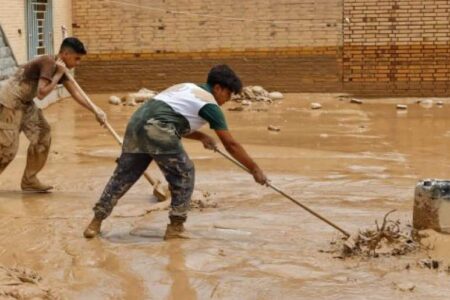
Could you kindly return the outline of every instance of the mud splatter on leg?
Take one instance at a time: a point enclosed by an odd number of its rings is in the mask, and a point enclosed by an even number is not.
[[[187,213],[189,209],[191,197],[194,189],[195,179],[195,170],[194,165],[185,152],[183,151],[182,153],[174,155],[159,155],[154,157],[159,167],[163,173],[166,179],[169,184],[169,188],[171,192],[171,209],[169,213],[170,219],[175,218],[184,222],[187,218]]]
[[[118,201],[142,175],[152,161],[152,157],[148,154],[122,153],[118,161],[118,165],[106,186],[99,200],[93,208],[96,218],[103,219],[107,218],[111,213]]]
[[[51,142],[51,130],[40,109],[33,105],[26,110],[22,123],[21,128],[30,142],[27,153],[27,162],[22,181],[22,186],[40,186],[40,182],[37,178],[37,174],[42,170],[47,160]]]

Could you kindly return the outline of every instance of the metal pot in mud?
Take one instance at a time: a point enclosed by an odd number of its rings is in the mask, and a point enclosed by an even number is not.
[[[440,232],[450,233],[450,180],[427,179],[418,182],[416,186],[413,216],[413,227],[420,230],[425,229],[433,229]]]

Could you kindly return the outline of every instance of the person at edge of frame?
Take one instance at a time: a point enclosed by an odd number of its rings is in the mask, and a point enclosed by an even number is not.
[[[35,104],[33,100],[36,96],[40,101],[51,93],[58,84],[62,84],[76,101],[90,111],[94,113],[100,124],[104,124],[106,120],[106,114],[99,108],[92,109],[78,91],[74,83],[65,76],[66,70],[78,66],[82,58],[87,52],[82,42],[73,36],[63,39],[59,52],[56,56],[50,55],[42,55],[21,66],[0,88],[0,175],[16,156],[19,144],[19,136],[22,131],[30,142],[27,153],[26,165],[21,182],[21,190],[29,192],[49,192],[54,187],[43,183],[37,178],[38,173],[43,169],[48,157],[51,140],[50,127],[41,110]]]

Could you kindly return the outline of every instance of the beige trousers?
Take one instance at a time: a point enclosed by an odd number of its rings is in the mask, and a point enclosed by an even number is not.
[[[0,175],[3,171],[15,157],[19,146],[19,133],[23,131],[25,135],[30,142],[28,149],[26,166],[21,183],[28,184],[38,181],[36,176],[45,164],[47,159],[51,142],[50,127],[43,115],[41,109],[37,108],[34,103],[22,109],[8,109],[0,104]]]

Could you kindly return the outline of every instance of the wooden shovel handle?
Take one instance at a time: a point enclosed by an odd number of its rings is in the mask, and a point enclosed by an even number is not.
[[[82,95],[91,108],[95,111],[96,111],[97,107],[90,98],[79,85],[72,75],[68,70],[66,70],[65,75],[75,86],[80,94]],[[104,125],[121,147],[123,145],[123,141],[122,139],[112,127],[109,123],[108,121],[105,121]],[[159,182],[152,178],[148,172],[149,171],[145,171],[144,173],[144,177],[150,182],[153,187],[155,187]]]

